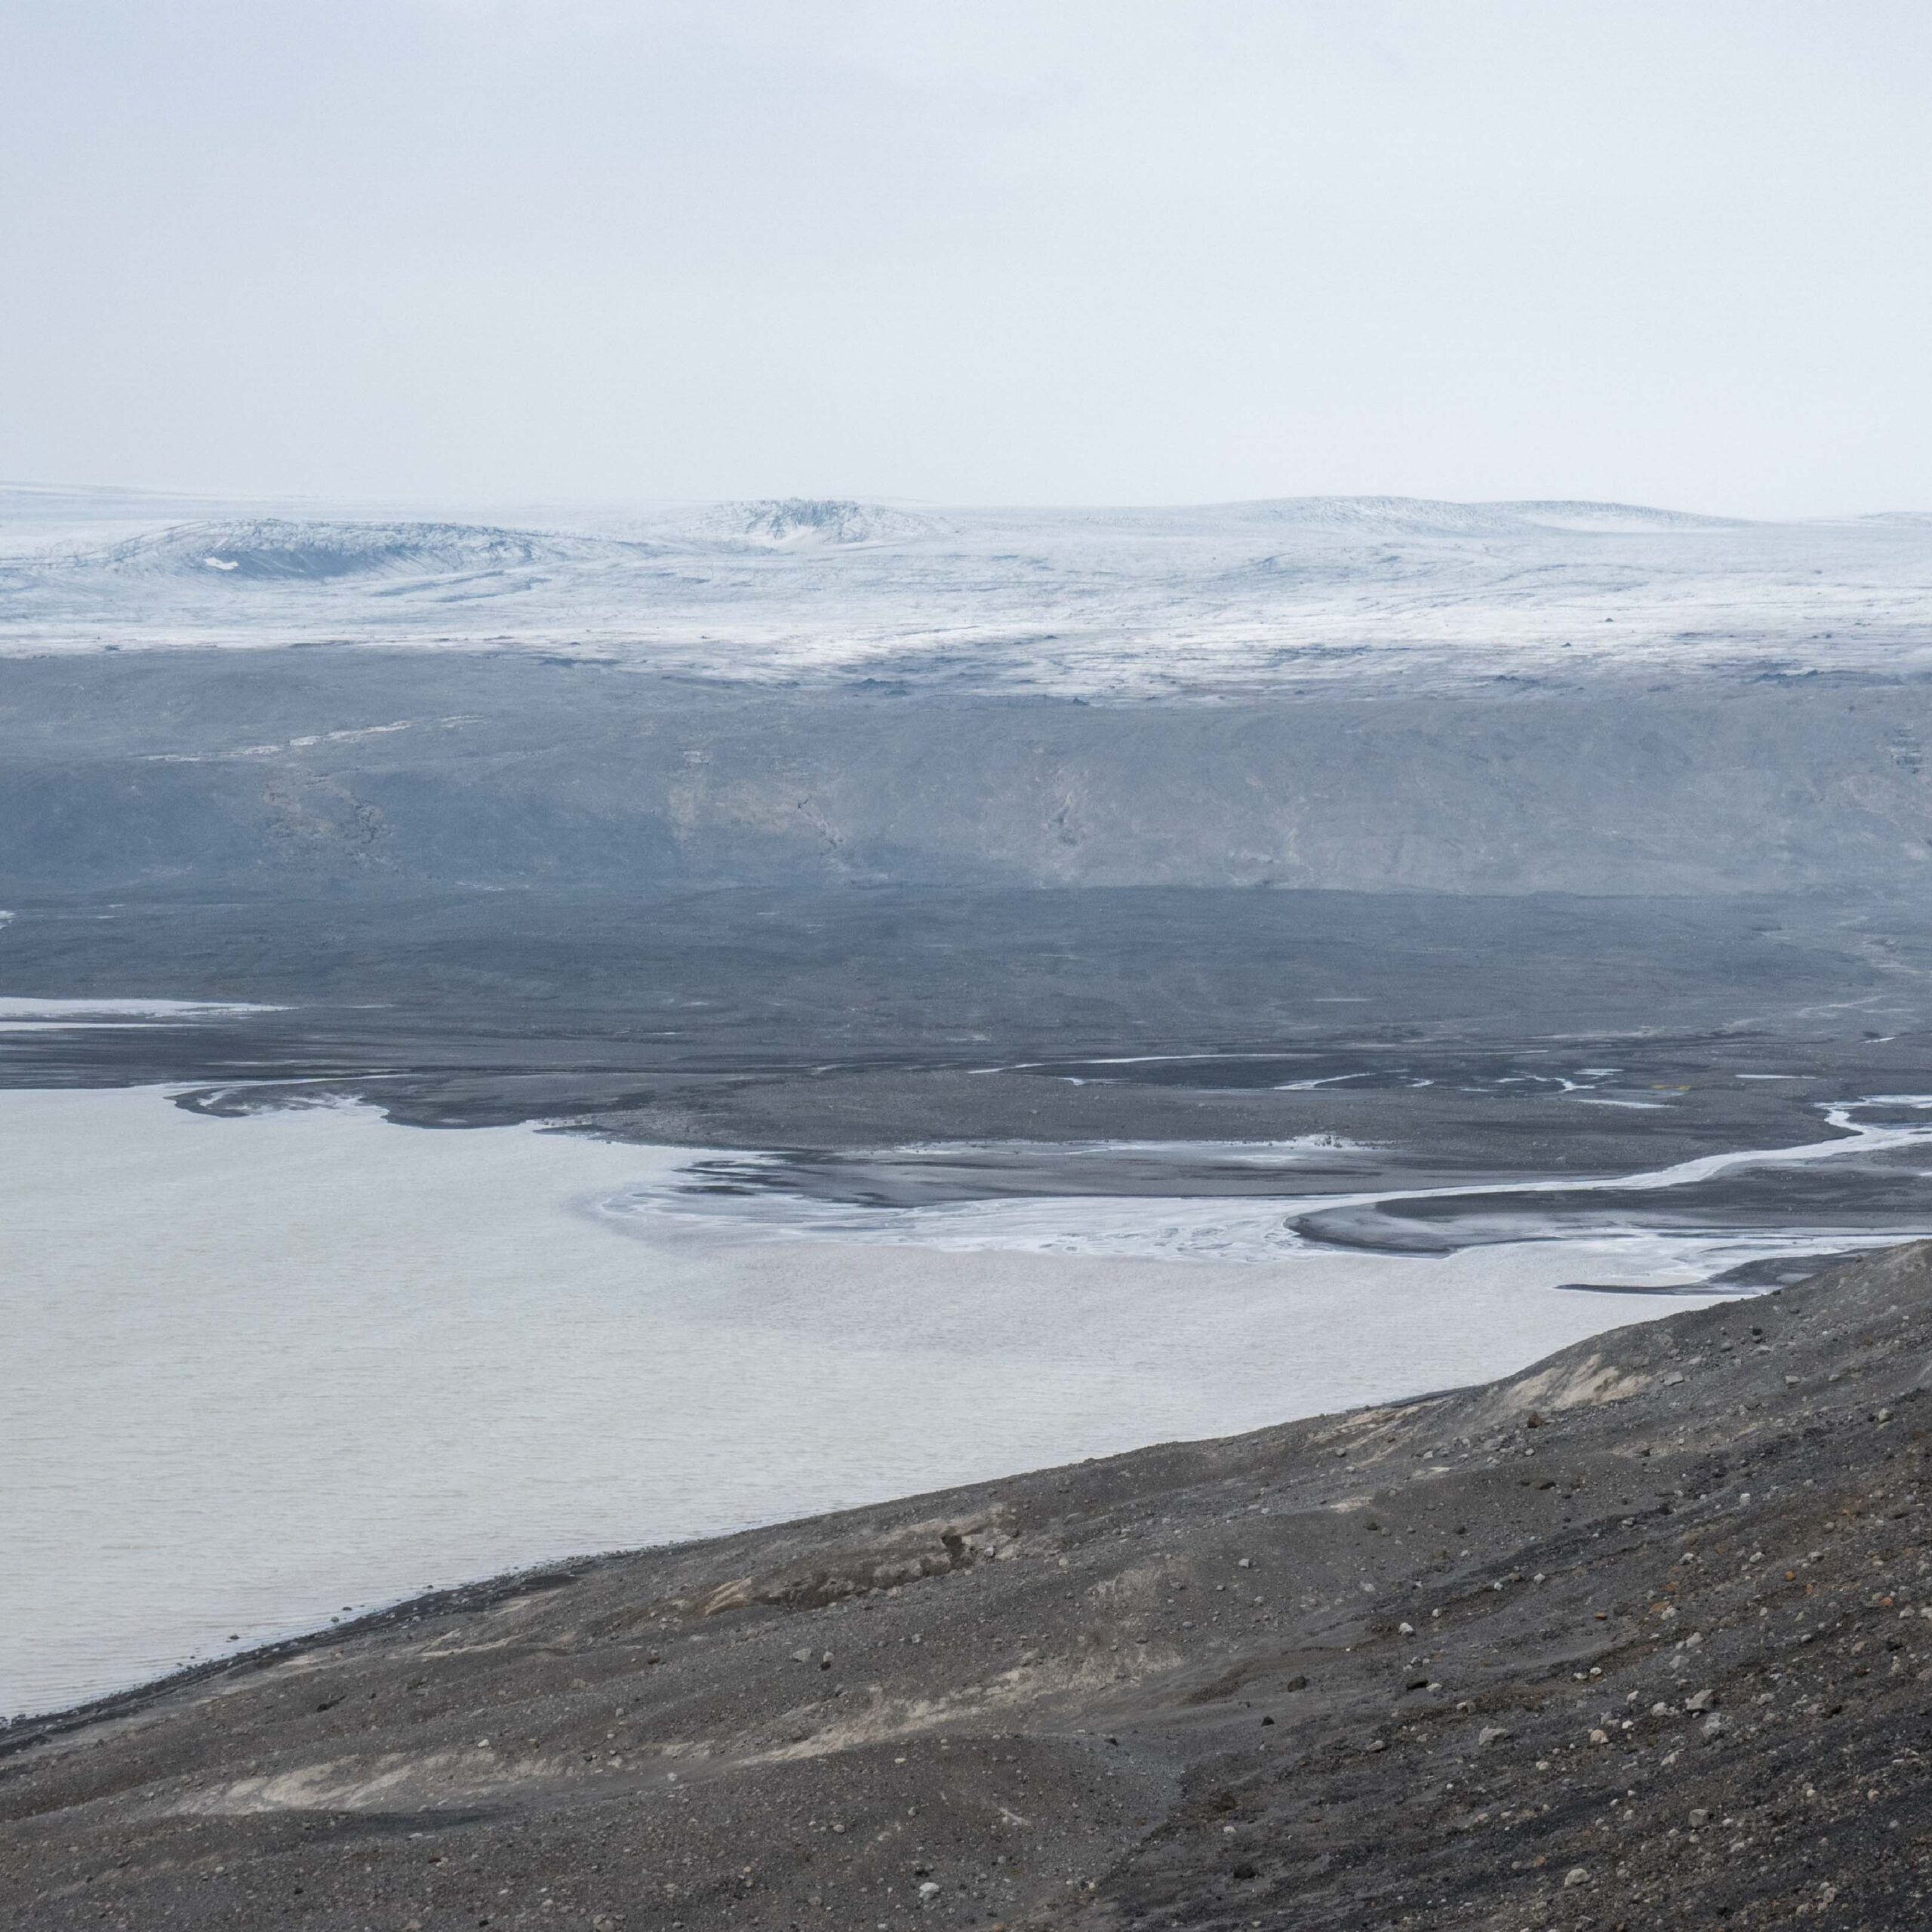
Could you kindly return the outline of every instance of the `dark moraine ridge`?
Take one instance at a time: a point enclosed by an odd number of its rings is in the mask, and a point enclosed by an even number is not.
[[[1921,1924],[1932,1869],[1932,1556],[1927,1554],[1932,1243],[1889,1251],[1781,1292],[1613,1332],[1497,1384],[1206,1443],[1172,1446],[830,1518],[481,1586],[12,1734],[0,1767],[0,1917],[38,1927],[860,1927],[911,1923],[1045,1927],[1492,1927]]]

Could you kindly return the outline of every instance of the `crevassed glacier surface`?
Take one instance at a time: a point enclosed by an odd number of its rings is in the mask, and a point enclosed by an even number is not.
[[[1932,518],[1909,513],[1777,525],[1585,501],[1463,503],[1391,497],[1295,499],[1178,509],[939,509],[816,498],[663,506],[633,512],[537,507],[456,515],[318,504],[268,505],[18,488],[0,491],[0,651],[268,645],[325,641],[422,646],[502,645],[601,657],[681,675],[760,684],[861,683],[964,694],[1205,697],[1397,678],[1409,689],[1506,679],[1571,681],[1592,672],[1909,670],[1927,661]]]

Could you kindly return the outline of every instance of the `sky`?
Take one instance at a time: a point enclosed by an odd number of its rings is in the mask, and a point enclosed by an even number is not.
[[[0,478],[242,493],[467,502],[827,495],[944,503],[1166,503],[1327,493],[1602,498],[1770,516],[1932,507],[1932,7],[1911,0],[0,0]]]

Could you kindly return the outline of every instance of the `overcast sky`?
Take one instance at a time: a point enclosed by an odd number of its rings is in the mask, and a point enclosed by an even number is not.
[[[964,502],[1163,502],[1326,492],[1605,497],[1769,515],[1932,506],[1932,5],[1898,0],[0,0],[0,476],[20,480],[463,500],[835,494]]]

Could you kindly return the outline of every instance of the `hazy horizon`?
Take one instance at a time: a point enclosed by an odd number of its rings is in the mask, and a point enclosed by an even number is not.
[[[1533,496],[1520,492],[1481,497],[1438,497],[1398,491],[1303,491],[1244,497],[1046,501],[946,499],[875,491],[785,491],[751,490],[728,496],[589,494],[561,491],[534,497],[420,493],[407,494],[233,490],[17,476],[0,478],[0,491],[114,498],[235,509],[258,506],[266,512],[311,507],[319,512],[570,513],[605,514],[715,505],[843,502],[863,506],[937,512],[1026,513],[1182,512],[1297,502],[1444,503],[1471,508],[1564,503],[1609,509],[1641,509],[1715,521],[1825,523],[1891,517],[1932,516],[1932,509],[1903,502],[1870,509],[1818,510],[1790,515],[1757,514],[1680,503],[1585,496],[1571,491]]]
[[[74,8],[16,0],[0,14],[0,234],[14,275],[0,317],[0,473],[202,495],[485,503],[725,500],[799,495],[969,506],[1211,503],[1321,494],[1616,501],[1753,518],[1860,514],[1932,501],[1932,254],[1926,248],[1932,17],[1906,5],[1459,3],[1016,5],[995,0],[943,17],[856,0],[720,10],[597,0],[306,0],[267,12],[229,0]]]

